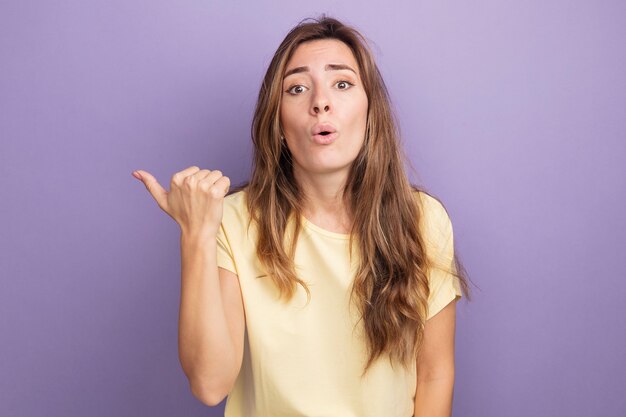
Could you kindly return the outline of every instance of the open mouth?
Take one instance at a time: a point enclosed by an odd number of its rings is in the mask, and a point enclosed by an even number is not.
[[[318,134],[325,136],[326,136],[330,134],[332,132],[325,131],[323,131]]]

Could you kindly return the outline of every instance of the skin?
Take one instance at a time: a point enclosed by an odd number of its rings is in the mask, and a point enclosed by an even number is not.
[[[294,175],[305,195],[304,215],[310,221],[325,229],[340,233],[349,233],[350,220],[341,200],[341,191],[347,178],[350,165],[356,157],[364,142],[368,105],[367,95],[363,87],[357,62],[348,46],[337,40],[323,39],[300,44],[287,64],[286,73],[297,67],[308,67],[307,71],[289,75],[284,79],[280,111],[281,125],[287,145],[292,154],[294,165]],[[417,360],[417,385],[414,408],[414,417],[447,417],[451,416],[454,378],[454,345],[456,301],[453,301],[425,324],[423,348]],[[340,134],[336,142],[330,145],[319,145],[312,141],[311,128],[319,122],[331,122]],[[353,69],[327,70],[327,64],[344,64]]]
[[[420,354],[417,359],[417,383],[414,406],[414,417],[450,417],[452,413],[453,392],[455,373],[454,355],[455,335],[456,300],[454,300],[426,322],[424,330],[424,343]]]
[[[294,160],[294,175],[305,195],[305,217],[321,227],[340,233],[349,233],[349,219],[341,201],[341,190],[347,178],[350,165],[356,157],[364,142],[368,105],[367,95],[363,87],[357,62],[349,47],[339,40],[316,40],[300,44],[287,64],[286,73],[297,67],[308,67],[307,71],[289,75],[284,78],[280,112],[281,126],[286,142]],[[339,135],[338,139],[330,145],[319,145],[312,140],[311,129],[318,123],[332,123]],[[326,69],[327,64],[342,64],[353,69]]]
[[[195,165],[173,175],[168,192],[149,172],[142,170],[134,171],[133,175],[142,182],[161,208],[181,226],[181,255],[183,264],[179,334],[181,362],[190,382],[192,393],[207,405],[218,405],[231,390],[241,367],[245,325],[245,316],[238,276],[217,266],[215,237],[222,217],[223,200],[231,182],[218,170],[201,170]],[[300,45],[288,63],[287,70],[306,65],[308,72],[291,75],[285,79],[280,111],[281,125],[294,161],[294,174],[305,195],[304,214],[309,220],[323,228],[340,233],[348,233],[350,222],[341,199],[341,191],[347,178],[349,167],[363,145],[368,105],[355,58],[347,46],[337,40],[319,40]],[[447,417],[451,415],[454,374],[455,300],[426,322],[423,348],[417,360],[417,384],[414,417]],[[318,145],[311,141],[311,128],[318,122],[331,122],[340,134],[337,141],[330,145]],[[342,64],[350,66],[355,72],[344,69],[326,71],[326,64]]]

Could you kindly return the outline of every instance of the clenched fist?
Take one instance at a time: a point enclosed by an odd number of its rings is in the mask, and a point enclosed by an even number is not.
[[[169,192],[165,190],[151,174],[142,170],[134,171],[132,175],[142,181],[159,206],[163,210],[178,223],[183,234],[196,235],[207,237],[216,237],[222,218],[224,198],[230,188],[230,180],[218,170],[200,170],[197,166],[192,166],[174,174],[171,179]]]

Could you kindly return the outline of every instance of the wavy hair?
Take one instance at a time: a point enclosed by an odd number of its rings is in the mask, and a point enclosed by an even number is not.
[[[352,164],[343,192],[343,200],[352,220],[350,236],[350,254],[356,241],[360,261],[351,291],[351,301],[358,309],[365,334],[368,356],[362,377],[376,359],[387,353],[393,367],[394,360],[408,367],[416,357],[422,344],[429,292],[427,273],[434,266],[426,256],[425,245],[419,228],[420,208],[415,196],[416,187],[410,184],[403,168],[404,156],[400,149],[398,124],[392,111],[388,91],[365,38],[355,29],[323,14],[319,19],[304,19],[288,33],[276,51],[264,77],[257,100],[251,131],[254,146],[252,173],[249,182],[233,189],[231,193],[245,189],[248,210],[258,229],[257,256],[280,292],[281,298],[291,299],[298,284],[304,288],[310,301],[310,292],[305,282],[296,275],[294,262],[295,244],[302,227],[300,220],[303,208],[303,194],[294,177],[290,151],[281,139],[280,108],[282,93],[282,79],[288,62],[299,44],[320,39],[335,39],[343,42],[350,48],[358,64],[363,84],[369,102],[364,144]],[[460,280],[463,293],[469,297],[469,289],[462,266],[455,255],[450,273]],[[291,241],[287,243],[287,229],[291,218],[295,221]]]

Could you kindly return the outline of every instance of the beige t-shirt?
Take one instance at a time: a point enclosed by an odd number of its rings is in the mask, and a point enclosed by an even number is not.
[[[225,417],[381,417],[409,417],[413,415],[416,380],[415,359],[409,370],[397,365],[393,369],[385,356],[375,361],[362,380],[360,376],[367,358],[362,323],[354,327],[358,320],[356,306],[349,307],[350,286],[358,264],[358,254],[354,253],[351,262],[349,255],[349,235],[324,230],[302,217],[303,224],[296,247],[295,262],[299,277],[308,283],[312,298],[307,305],[306,291],[299,285],[291,301],[278,300],[278,290],[263,270],[255,252],[257,233],[254,223],[247,229],[249,216],[245,203],[244,190],[225,197],[223,219],[218,236],[218,266],[237,273],[241,289],[246,319],[243,364],[233,389],[227,399]],[[427,255],[435,257],[448,266],[452,265],[453,249],[452,227],[446,211],[439,202],[425,193],[419,192],[423,206],[422,229],[425,234]],[[440,269],[432,269],[429,275],[430,290],[428,318],[433,316],[461,293],[458,279]]]

